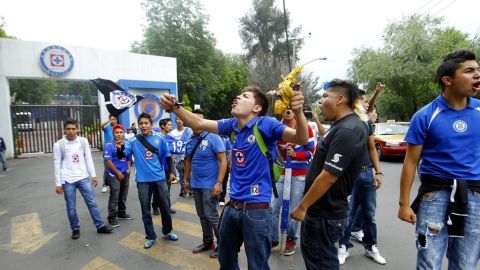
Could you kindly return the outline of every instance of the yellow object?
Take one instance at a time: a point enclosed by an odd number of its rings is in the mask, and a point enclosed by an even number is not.
[[[290,100],[293,95],[293,88],[296,82],[296,78],[299,73],[303,71],[303,66],[297,66],[286,76],[283,79],[278,86],[277,90],[276,95],[280,97],[275,103],[274,110],[274,114],[282,114],[288,108],[290,104]]]

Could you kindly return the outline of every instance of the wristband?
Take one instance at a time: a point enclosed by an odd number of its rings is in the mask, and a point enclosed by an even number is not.
[[[375,175],[383,175],[381,176],[385,175],[381,172],[376,172]]]

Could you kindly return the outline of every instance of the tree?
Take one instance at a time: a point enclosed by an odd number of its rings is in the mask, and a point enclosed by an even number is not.
[[[133,44],[132,48],[134,52],[172,57],[177,58],[177,71],[179,96],[187,94],[193,103],[201,104],[206,112],[213,112],[224,111],[216,106],[221,103],[214,100],[218,95],[213,94],[223,89],[222,84],[229,80],[224,73],[224,63],[232,63],[224,59],[223,54],[215,49],[215,41],[213,35],[205,28],[209,18],[203,13],[203,8],[197,0],[146,0],[144,7],[146,11],[147,25],[144,31],[144,40]],[[243,81],[241,87],[234,90],[239,92],[247,81]],[[234,66],[238,68],[244,68],[241,66]],[[236,81],[235,77],[231,79]]]
[[[258,86],[264,91],[268,91],[276,89],[282,78],[290,72],[288,65],[287,49],[283,11],[276,7],[273,0],[254,0],[252,9],[244,16],[240,20],[240,36],[242,39],[243,48],[247,50],[246,58],[249,64],[249,69],[248,78],[249,82]],[[313,93],[319,90],[318,83],[318,78],[314,78],[313,74],[307,74],[303,76],[305,83],[304,92]],[[287,23],[289,34],[289,38],[294,38],[298,36],[301,31],[301,26],[293,27],[287,11]],[[292,55],[297,55],[303,44],[303,39],[296,39],[289,44]],[[292,46],[292,42],[296,42],[296,46]],[[297,51],[293,54],[293,47]],[[271,115],[273,106],[269,111]],[[274,99],[269,101],[273,103]],[[294,59],[295,62],[299,59]]]
[[[50,104],[54,95],[58,94],[58,86],[57,81],[51,80],[47,81],[37,80],[9,79],[11,93],[16,95],[15,102],[21,104],[21,103],[36,104]]]
[[[386,90],[379,98],[377,104],[380,115],[392,119],[409,120],[414,113],[420,108],[435,98],[440,92],[435,80],[436,67],[444,55],[456,49],[465,48],[479,51],[478,40],[469,40],[468,35],[450,27],[442,28],[443,18],[423,17],[419,15],[412,15],[398,22],[394,22],[388,25],[384,31],[383,40],[383,47],[377,50],[369,48],[356,48],[349,72],[350,77],[366,89],[373,89],[378,81],[385,82]]]
[[[4,31],[5,25],[4,18],[2,17],[0,17],[0,38],[8,38],[8,37],[5,30]]]

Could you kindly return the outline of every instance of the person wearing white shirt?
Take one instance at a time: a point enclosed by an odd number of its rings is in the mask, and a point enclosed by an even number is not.
[[[55,143],[53,148],[56,190],[57,195],[64,193],[68,218],[72,232],[72,239],[78,239],[80,236],[80,225],[76,210],[76,190],[78,189],[82,195],[88,208],[94,224],[98,233],[110,233],[114,230],[103,221],[96,203],[94,188],[97,184],[97,180],[89,145],[86,139],[77,135],[78,129],[78,122],[74,119],[66,119],[64,123],[64,130],[65,136],[60,140]]]

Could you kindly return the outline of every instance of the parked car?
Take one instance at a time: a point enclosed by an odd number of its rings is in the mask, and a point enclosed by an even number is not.
[[[390,120],[386,123],[378,123],[374,124],[374,137],[375,145],[380,160],[382,160],[386,157],[397,156],[405,156],[407,145],[404,139],[407,131],[409,127],[409,122],[395,122]]]

